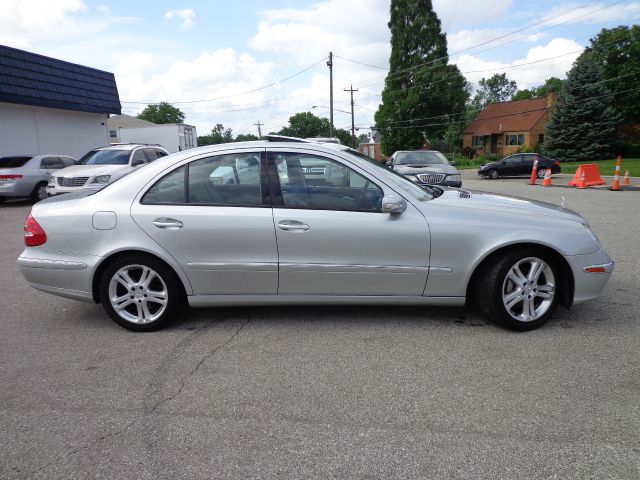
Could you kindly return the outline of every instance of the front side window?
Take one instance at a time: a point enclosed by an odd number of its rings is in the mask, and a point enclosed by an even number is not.
[[[380,211],[383,194],[382,189],[362,175],[336,161],[321,156],[293,153],[279,153],[273,153],[273,158],[278,175],[284,205],[288,207],[329,210]]]
[[[131,165],[138,165],[143,164],[148,162],[147,156],[146,155],[144,149],[139,149],[134,152],[133,157],[132,155]]]
[[[518,165],[521,163],[521,156],[519,155],[513,155],[515,156],[511,156],[506,159],[506,164],[509,165],[513,166]]]
[[[185,186],[185,172],[186,168],[183,166],[166,175],[153,185],[147,192],[142,199],[142,203],[157,204],[179,204],[186,203]]]

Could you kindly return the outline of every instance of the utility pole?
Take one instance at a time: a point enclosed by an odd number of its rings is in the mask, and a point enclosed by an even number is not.
[[[351,104],[352,136],[352,146],[355,150],[355,134],[354,113],[354,106],[353,93],[358,91],[357,89],[353,89],[353,87],[351,84],[350,89],[344,89],[345,92],[350,92],[351,96]]]
[[[329,60],[327,61],[327,65],[330,71],[330,132],[329,136],[333,138],[333,130],[334,126],[333,117],[333,56],[332,52],[329,52]]]
[[[260,123],[259,119],[258,122],[253,125],[257,126],[258,132],[258,136],[260,140],[261,138],[261,126],[265,124]]]

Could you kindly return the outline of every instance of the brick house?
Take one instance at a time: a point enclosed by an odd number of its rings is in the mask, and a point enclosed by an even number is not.
[[[480,154],[496,154],[500,156],[506,156],[517,152],[523,147],[528,147],[535,151],[540,144],[544,143],[544,128],[549,119],[551,110],[557,101],[557,95],[554,91],[545,97],[516,101],[493,103],[486,106],[464,131],[463,140],[463,148],[473,148]]]

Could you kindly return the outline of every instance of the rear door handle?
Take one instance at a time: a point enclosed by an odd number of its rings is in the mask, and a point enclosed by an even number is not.
[[[178,229],[183,227],[183,223],[180,221],[172,218],[168,218],[162,217],[163,218],[158,218],[153,221],[153,223],[157,228],[166,229]]]
[[[310,229],[309,225],[299,221],[293,220],[283,220],[278,223],[278,228],[285,231],[307,231]]]

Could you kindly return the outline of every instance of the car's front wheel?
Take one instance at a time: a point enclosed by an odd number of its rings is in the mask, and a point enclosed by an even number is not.
[[[162,327],[172,318],[183,303],[183,294],[175,274],[163,263],[153,258],[126,256],[116,260],[109,265],[103,273],[100,284],[100,299],[104,309],[117,324],[129,330],[136,331],[151,331]]]
[[[482,312],[493,322],[514,330],[525,331],[539,327],[551,317],[557,305],[559,278],[560,273],[551,258],[542,252],[515,250],[506,254],[476,278],[475,291],[475,299]]]
[[[491,169],[489,173],[489,177],[494,180],[499,178],[499,173],[497,169]]]

